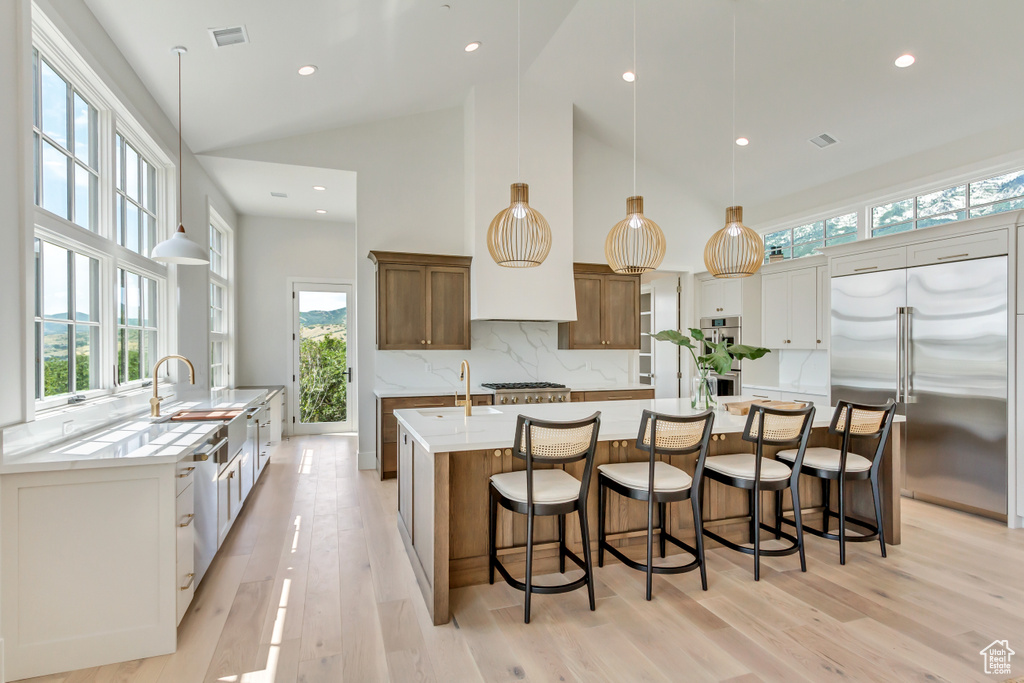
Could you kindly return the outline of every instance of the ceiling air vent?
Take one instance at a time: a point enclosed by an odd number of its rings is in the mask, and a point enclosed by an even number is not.
[[[823,133],[809,140],[819,148],[824,148],[838,143],[838,140],[826,133]]]
[[[234,45],[248,43],[249,41],[245,26],[235,26],[225,28],[209,29],[210,34],[215,46],[219,48]]]
[[[275,192],[273,191],[270,193],[272,197],[281,198],[286,198],[288,197],[287,193],[279,192]]]

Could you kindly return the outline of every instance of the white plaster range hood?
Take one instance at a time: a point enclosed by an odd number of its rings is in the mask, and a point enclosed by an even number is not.
[[[552,229],[552,246],[545,263],[533,268],[504,268],[493,262],[487,247],[487,231],[492,218],[510,203],[510,184],[517,181],[515,80],[476,86],[465,103],[466,241],[473,256],[471,316],[473,320],[548,321],[576,321],[576,308],[573,269],[573,112],[570,100],[523,83],[522,92],[522,130],[521,181],[529,184],[531,206],[543,214]]]

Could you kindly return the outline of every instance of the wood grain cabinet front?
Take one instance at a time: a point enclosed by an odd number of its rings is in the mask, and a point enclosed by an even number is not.
[[[632,350],[640,348],[640,277],[636,276],[615,274],[606,264],[574,264],[575,291],[577,310],[577,321],[558,324],[558,349],[620,349]]]
[[[470,348],[470,257],[373,251],[368,257],[377,265],[377,344],[379,350],[458,350]]]

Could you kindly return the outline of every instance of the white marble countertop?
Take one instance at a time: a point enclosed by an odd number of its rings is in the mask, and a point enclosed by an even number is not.
[[[181,422],[157,421],[143,413],[69,440],[15,456],[6,457],[0,467],[0,474],[107,467],[173,463],[191,455],[196,448],[210,438],[221,426],[222,422]],[[227,390],[213,393],[207,400],[177,401],[160,406],[164,419],[180,410],[243,409],[258,402],[268,393],[261,390]]]
[[[789,385],[755,385],[743,383],[742,388],[745,390],[749,389],[765,391],[777,391],[787,393],[797,393],[815,395],[824,397],[829,395],[829,389],[827,386],[797,385],[793,384]]]
[[[691,408],[689,399],[638,400],[585,402],[521,406],[495,406],[475,407],[473,416],[466,418],[460,408],[422,410],[406,409],[395,411],[395,416],[422,448],[431,453],[506,448],[512,444],[518,414],[524,414],[537,418],[566,421],[585,418],[597,411],[601,411],[600,441],[636,438],[643,410],[648,409],[667,414],[686,415],[698,412]],[[723,409],[716,412],[713,433],[738,433],[743,431],[747,417],[732,415]],[[832,408],[817,406],[813,427],[828,427],[832,416]],[[751,396],[730,397],[729,402],[751,400]]]

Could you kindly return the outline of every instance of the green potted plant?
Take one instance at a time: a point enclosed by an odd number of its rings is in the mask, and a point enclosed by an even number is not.
[[[754,360],[762,357],[771,351],[766,348],[730,343],[726,341],[718,342],[708,341],[699,329],[689,328],[690,337],[675,330],[663,330],[652,336],[659,341],[666,341],[688,349],[697,369],[697,376],[693,378],[691,392],[691,406],[705,410],[716,405],[713,384],[714,380],[711,376],[712,371],[723,375],[731,370],[734,359],[745,359]],[[711,349],[708,353],[698,355],[697,351],[703,348]]]

